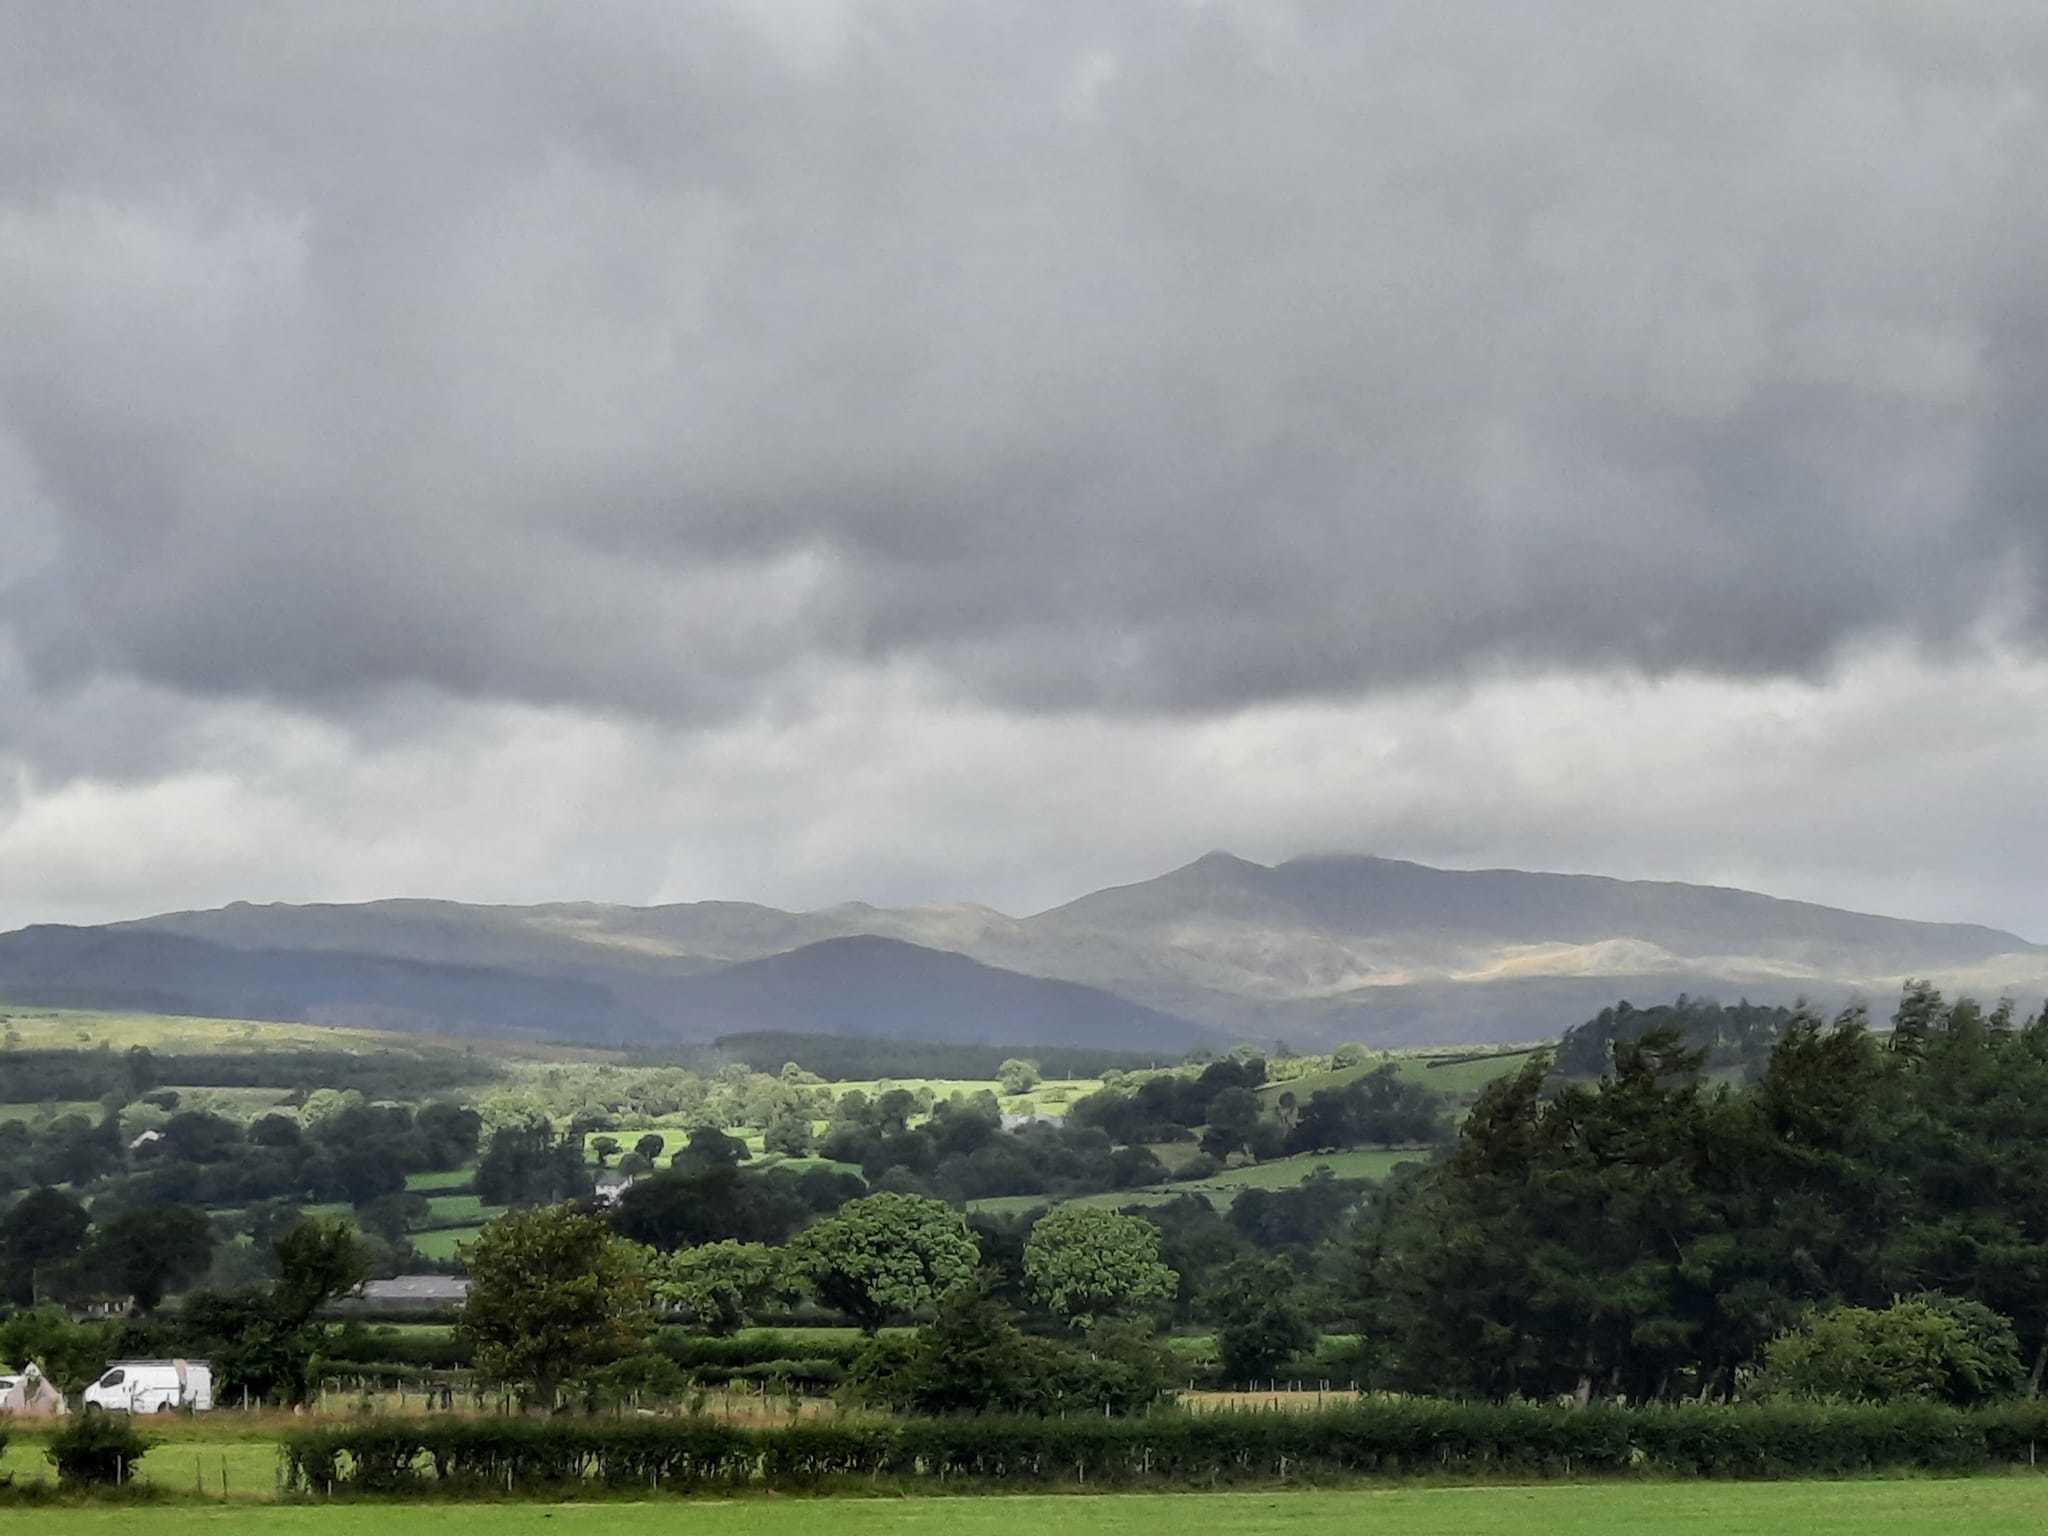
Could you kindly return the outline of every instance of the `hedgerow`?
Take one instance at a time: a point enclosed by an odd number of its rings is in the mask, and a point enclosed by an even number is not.
[[[290,1485],[303,1492],[397,1495],[596,1484],[684,1492],[753,1488],[798,1490],[864,1480],[923,1485],[950,1481],[1027,1486],[1217,1485],[1379,1476],[1537,1477],[1636,1473],[1760,1478],[1846,1475],[1894,1469],[1960,1472],[2031,1463],[2048,1433],[2048,1405],[2025,1401],[1966,1411],[1937,1405],[1695,1404],[1638,1408],[1393,1399],[1309,1414],[1230,1412],[1193,1416],[1170,1410],[1144,1417],[856,1419],[808,1420],[770,1428],[744,1428],[714,1419],[382,1419],[289,1432],[283,1446]]]

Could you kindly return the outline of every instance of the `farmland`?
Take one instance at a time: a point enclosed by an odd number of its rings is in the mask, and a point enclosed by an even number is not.
[[[325,1061],[339,1053],[386,1064],[387,1090],[401,1103],[443,1098],[476,1105],[488,1129],[543,1115],[561,1125],[583,1115],[606,1131],[580,1133],[582,1162],[594,1169],[653,1137],[660,1148],[638,1167],[665,1167],[685,1146],[698,1114],[607,1112],[606,1104],[674,1101],[672,1085],[682,1069],[600,1050],[499,1045],[482,1057],[468,1044],[366,1029],[55,1009],[0,1010],[11,1050],[84,1052],[105,1061],[138,1047],[154,1054],[159,1085],[176,1095],[169,1110],[132,1102],[121,1111],[127,1136],[163,1123],[172,1113],[199,1111],[246,1127],[270,1112],[297,1116]],[[1243,1189],[1282,1189],[1326,1167],[1339,1178],[1382,1178],[1404,1155],[1360,1148],[1316,1155],[1272,1156],[1180,1183],[1197,1145],[1188,1139],[1146,1148],[1173,1180],[1119,1190],[987,1195],[967,1201],[970,1209],[996,1215],[1061,1201],[1102,1208],[1156,1205],[1194,1194],[1225,1210]],[[905,1077],[838,1081],[819,1087],[810,1132],[824,1138],[830,1105],[902,1091],[924,1105],[988,1095],[1003,1114],[1057,1118],[1104,1085],[1092,1077],[1051,1078],[1010,1093],[993,1077]],[[474,1158],[460,1167],[407,1170],[404,1193],[425,1198],[404,1220],[420,1259],[445,1263],[503,1208],[478,1197]],[[1377,1062],[1396,1061],[1405,1076],[1454,1090],[1516,1064],[1514,1060],[1460,1064],[1453,1083],[1419,1056],[1403,1055],[1334,1070],[1315,1058],[1296,1063],[1296,1076],[1260,1089],[1259,1106],[1268,1122],[1276,1118],[1279,1091],[1293,1091],[1302,1101],[1319,1089],[1354,1082]],[[749,1168],[859,1174],[857,1161],[768,1151],[759,1123],[733,1126],[729,1133],[747,1148]],[[0,1122],[14,1120],[37,1131],[71,1117],[90,1122],[104,1111],[94,1099],[17,1099],[0,1105]],[[303,1086],[210,1086],[209,1067],[189,1069],[181,1063],[206,1059],[215,1074],[223,1054],[245,1061],[273,1057],[289,1065],[259,1082],[299,1081]],[[409,1060],[434,1067],[440,1087],[407,1094]],[[236,1203],[214,1202],[211,1213],[233,1221],[241,1215]],[[347,1207],[307,1201],[312,1213],[338,1213]]]
[[[1363,1528],[1389,1536],[1518,1536],[1532,1528],[1605,1536],[1650,1530],[1716,1536],[1796,1529],[1808,1536],[1929,1536],[1965,1528],[1977,1536],[2028,1536],[2048,1525],[2048,1481],[2026,1475],[1948,1480],[1681,1484],[1677,1483],[1366,1489],[1324,1492],[807,1499],[517,1504],[278,1506],[250,1502],[157,1504],[143,1508],[43,1508],[33,1513],[39,1532],[68,1536],[386,1536],[417,1529],[428,1520],[448,1536],[657,1536],[684,1530],[702,1536],[1005,1536],[1016,1530],[1053,1529],[1065,1536],[1152,1536],[1198,1524],[1223,1536],[1347,1536]]]
[[[978,1212],[1014,1214],[1051,1203],[1103,1209],[1162,1204],[1184,1196],[1203,1196],[1219,1209],[1225,1209],[1245,1189],[1275,1190],[1292,1187],[1323,1170],[1340,1179],[1383,1179],[1400,1163],[1427,1159],[1428,1151],[1405,1149],[1356,1149],[1340,1152],[1299,1154],[1221,1171],[1206,1179],[1073,1197],[1062,1202],[1035,1195],[989,1197],[969,1202],[969,1208]]]

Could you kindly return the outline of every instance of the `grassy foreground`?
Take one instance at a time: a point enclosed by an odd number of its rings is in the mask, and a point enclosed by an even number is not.
[[[1965,1529],[1975,1536],[2016,1536],[2048,1529],[2048,1478],[2009,1476],[1971,1479],[1849,1482],[1602,1484],[1235,1494],[1006,1496],[575,1504],[353,1504],[287,1507],[202,1505],[48,1508],[23,1513],[40,1533],[173,1536],[374,1536],[432,1527],[442,1536],[650,1536],[681,1531],[696,1536],[1010,1536],[1019,1529],[1052,1531],[1064,1536],[1145,1536],[1198,1527],[1225,1536],[1351,1536],[1360,1529],[1395,1536],[1525,1536],[1532,1529],[1561,1533],[1685,1532],[1697,1536],[1742,1536],[1795,1529],[1802,1536],[1914,1536]]]

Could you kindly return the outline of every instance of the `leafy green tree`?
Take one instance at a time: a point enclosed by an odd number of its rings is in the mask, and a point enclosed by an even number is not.
[[[2016,1394],[2025,1378],[2014,1333],[2009,1321],[1978,1302],[1934,1294],[1909,1298],[1881,1310],[1850,1306],[1810,1314],[1800,1325],[1777,1336],[1766,1346],[1758,1393],[1875,1402],[1920,1398],[1968,1406]]]
[[[1012,1096],[1027,1093],[1039,1086],[1042,1078],[1038,1062],[1020,1058],[1010,1058],[1001,1063],[997,1072],[997,1079],[1003,1093]]]
[[[939,1302],[934,1319],[905,1344],[877,1339],[856,1362],[853,1374],[855,1395],[861,1399],[926,1414],[1020,1410],[1030,1405],[1039,1388],[1031,1344],[1019,1329],[1015,1311],[989,1293],[987,1285],[970,1282],[955,1287]]]
[[[90,1225],[90,1215],[79,1201],[55,1187],[44,1186],[31,1190],[0,1219],[0,1264],[5,1264],[8,1292],[16,1301],[33,1306],[41,1299],[42,1279],[48,1272],[76,1257],[83,1247]]]
[[[946,1294],[932,1319],[909,1339],[874,1339],[856,1359],[847,1381],[855,1400],[919,1413],[1006,1412],[1045,1414],[1068,1409],[1128,1413],[1146,1410],[1173,1378],[1178,1368],[1169,1348],[1146,1330],[1121,1323],[1103,1324],[1073,1343],[1025,1335],[1015,1311],[991,1294],[985,1275]]]
[[[470,1273],[471,1284],[457,1332],[473,1348],[478,1368],[488,1377],[531,1385],[534,1402],[551,1411],[565,1378],[632,1353],[649,1331],[648,1280],[640,1249],[614,1236],[602,1218],[562,1206],[510,1212],[484,1228],[478,1238],[458,1250]]]
[[[593,1190],[593,1178],[583,1161],[579,1142],[556,1136],[549,1122],[544,1121],[510,1124],[493,1135],[475,1178],[475,1189],[485,1203],[521,1206],[550,1204],[555,1201],[587,1198]]]
[[[329,1331],[315,1319],[322,1307],[358,1286],[370,1270],[368,1249],[351,1224],[342,1218],[300,1217],[270,1244],[274,1279],[268,1289],[202,1290],[187,1293],[178,1311],[178,1335],[190,1353],[207,1355],[214,1362],[217,1397],[244,1393],[258,1401],[302,1402],[310,1391],[312,1363],[325,1345]]]
[[[205,1274],[213,1255],[213,1235],[205,1214],[189,1206],[135,1208],[117,1215],[95,1233],[85,1252],[85,1263],[99,1285],[112,1294],[131,1296],[136,1313],[150,1313],[160,1304],[166,1293]]]
[[[972,1277],[980,1254],[961,1214],[938,1201],[912,1194],[882,1193],[850,1201],[835,1214],[797,1235],[788,1246],[793,1272],[804,1276],[819,1300],[855,1319],[864,1331],[873,1335],[889,1317],[928,1308]]]
[[[1208,1128],[1201,1140],[1202,1150],[1219,1159],[1245,1148],[1261,1119],[1261,1105],[1255,1093],[1245,1087],[1231,1087],[1221,1091],[1211,1100],[1208,1110]]]
[[[640,1136],[634,1144],[633,1151],[651,1164],[659,1160],[665,1145],[665,1138],[660,1132],[649,1132]]]
[[[735,1167],[741,1162],[750,1160],[752,1155],[745,1141],[712,1127],[698,1127],[691,1132],[684,1148],[671,1159],[671,1166],[685,1172],[702,1172],[710,1169]]]
[[[763,1149],[770,1153],[794,1157],[807,1156],[812,1150],[814,1142],[811,1118],[807,1110],[795,1104],[785,1104],[774,1111],[763,1127]]]
[[[609,1135],[600,1135],[591,1139],[588,1145],[590,1150],[595,1156],[600,1167],[607,1166],[609,1158],[621,1151],[621,1144],[616,1137]]]
[[[38,1363],[52,1382],[66,1394],[76,1394],[100,1376],[115,1353],[117,1332],[127,1325],[114,1321],[84,1321],[73,1319],[62,1307],[46,1305],[16,1312],[0,1321],[0,1359],[17,1365],[32,1361]]]
[[[788,1295],[791,1287],[782,1251],[766,1245],[725,1240],[662,1255],[649,1249],[647,1261],[652,1295],[657,1302],[682,1314],[690,1325],[716,1335],[731,1334],[770,1302]]]
[[[397,1249],[409,1248],[408,1233],[425,1225],[431,1219],[431,1204],[426,1196],[414,1191],[402,1189],[380,1196],[355,1208],[354,1215],[362,1231]]]
[[[1143,1218],[1068,1204],[1055,1209],[1035,1222],[1024,1248],[1024,1271],[1033,1295],[1053,1313],[1075,1326],[1088,1327],[1099,1317],[1160,1304],[1172,1298],[1179,1277],[1160,1260],[1160,1230]]]
[[[1216,1325],[1219,1360],[1227,1379],[1247,1382],[1276,1373],[1286,1362],[1312,1349],[1318,1336],[1308,1313],[1297,1274],[1285,1259],[1249,1256],[1232,1262],[1221,1271],[1202,1305]]]
[[[1369,1052],[1364,1045],[1353,1042],[1347,1042],[1339,1045],[1332,1050],[1330,1061],[1333,1069],[1348,1069],[1362,1064],[1369,1059]]]
[[[276,1278],[272,1292],[280,1316],[290,1328],[305,1324],[324,1306],[355,1289],[369,1274],[368,1254],[352,1225],[342,1218],[304,1216],[280,1236],[273,1245],[273,1265]]]

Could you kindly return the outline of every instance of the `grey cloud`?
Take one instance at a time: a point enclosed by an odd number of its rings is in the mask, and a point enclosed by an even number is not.
[[[1,589],[0,626],[46,695],[126,676],[166,690],[360,712],[391,689],[718,721],[846,669],[914,666],[1001,708],[1201,711],[1551,667],[1810,675],[1874,632],[1957,641],[1996,599],[2034,645],[2048,533],[2043,452],[2048,21],[2035,7],[1725,6],[1654,16],[1592,5],[1545,8],[1033,4],[987,6],[730,6],[0,7],[11,46],[0,75],[0,438],[29,476],[58,553]]]

